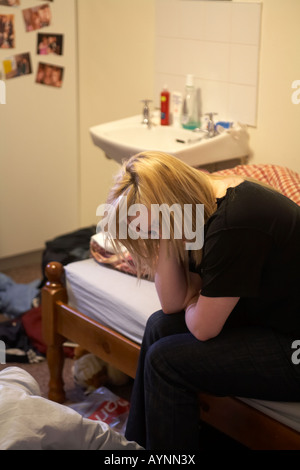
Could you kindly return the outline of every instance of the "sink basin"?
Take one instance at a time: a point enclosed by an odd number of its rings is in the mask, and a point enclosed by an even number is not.
[[[166,126],[154,125],[149,128],[145,125],[141,123],[141,116],[139,115],[120,120],[102,124],[97,126],[91,127],[90,131],[94,144],[99,147],[105,152],[106,156],[120,163],[131,156],[142,151],[149,150],[156,150],[171,154],[194,167],[206,164],[236,158],[241,158],[250,155],[249,140],[249,136],[246,127],[238,125],[212,138],[208,138],[204,132],[195,132],[181,128]]]

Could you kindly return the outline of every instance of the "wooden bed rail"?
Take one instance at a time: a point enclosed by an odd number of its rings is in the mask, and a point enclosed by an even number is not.
[[[59,263],[54,262],[48,264],[45,271],[48,280],[42,290],[42,295],[41,299],[42,305],[42,334],[47,347],[47,358],[50,376],[48,398],[59,403],[63,403],[65,399],[64,385],[63,380],[63,372],[64,360],[63,343],[65,339],[58,332],[57,326],[58,320],[57,305],[57,301],[67,302],[67,292],[62,282],[64,271],[63,266]]]
[[[135,377],[136,369],[140,350],[140,346],[136,343],[107,327],[88,317],[67,304],[67,293],[63,283],[63,266],[57,262],[52,262],[46,266],[46,275],[48,280],[42,291],[42,315],[43,337],[47,347],[47,359],[50,373],[49,394],[49,399],[62,403],[65,399],[62,375],[64,360],[63,343],[67,339],[79,344],[83,348],[96,355],[131,377]]]

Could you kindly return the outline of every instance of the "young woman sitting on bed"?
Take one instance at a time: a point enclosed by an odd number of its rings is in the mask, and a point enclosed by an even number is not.
[[[153,274],[162,309],[151,316],[146,326],[131,401],[131,408],[125,437],[149,449],[197,449],[199,445],[198,391],[218,396],[237,396],[276,401],[300,401],[300,367],[292,362],[292,342],[300,337],[300,298],[298,292],[300,281],[300,207],[278,192],[257,182],[235,177],[218,178],[195,169],[168,155],[157,152],[143,152],[125,162],[106,201],[119,213],[121,196],[126,197],[127,207],[140,203],[150,211],[153,204],[172,206],[175,202],[183,208],[187,204],[204,205],[204,244],[198,249],[187,249],[189,239],[175,237],[175,225],[171,223],[170,239],[162,236],[162,217],[160,217],[159,236],[153,235],[150,215],[147,220],[148,236],[134,237],[114,234],[115,244],[120,247],[124,245],[133,256],[139,273],[147,271]],[[127,228],[141,214],[127,216]],[[194,211],[193,225],[195,229],[196,217]]]

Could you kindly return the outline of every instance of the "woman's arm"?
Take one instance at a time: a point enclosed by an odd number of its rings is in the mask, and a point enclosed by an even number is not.
[[[200,295],[198,299],[192,299],[186,309],[185,318],[187,326],[191,333],[198,339],[202,341],[205,341],[218,335],[221,331],[226,321],[233,309],[239,301],[239,297],[207,297]]]
[[[200,276],[194,273],[189,273],[190,279],[190,283],[186,278],[184,266],[177,261],[172,243],[165,239],[161,239],[159,253],[157,268],[155,278],[155,284],[161,304],[164,313],[175,313],[184,309],[192,298],[196,296],[198,298],[201,285],[201,280]]]
[[[161,303],[162,309],[166,314],[173,313],[186,309],[185,318],[187,326],[193,335],[201,341],[205,341],[218,335],[222,329],[228,317],[239,300],[239,297],[207,297],[199,294],[201,287],[201,279],[199,275],[195,273],[189,273],[190,279],[189,284],[187,281],[184,266],[177,261],[172,245],[168,240],[162,239],[160,243],[159,255],[155,279],[156,288]]]

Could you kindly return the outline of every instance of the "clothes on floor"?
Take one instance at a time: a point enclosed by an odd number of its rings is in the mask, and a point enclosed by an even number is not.
[[[18,320],[10,320],[0,323],[0,340],[4,342],[5,348],[6,363],[38,363],[45,360],[45,355],[39,352],[38,348],[35,348],[26,332],[22,323],[21,318],[16,319]]]
[[[7,315],[12,318],[15,318],[32,308],[33,302],[35,298],[39,295],[40,291],[39,287],[41,280],[35,280],[27,284],[16,283],[8,276],[3,273],[0,273],[0,312]]]

